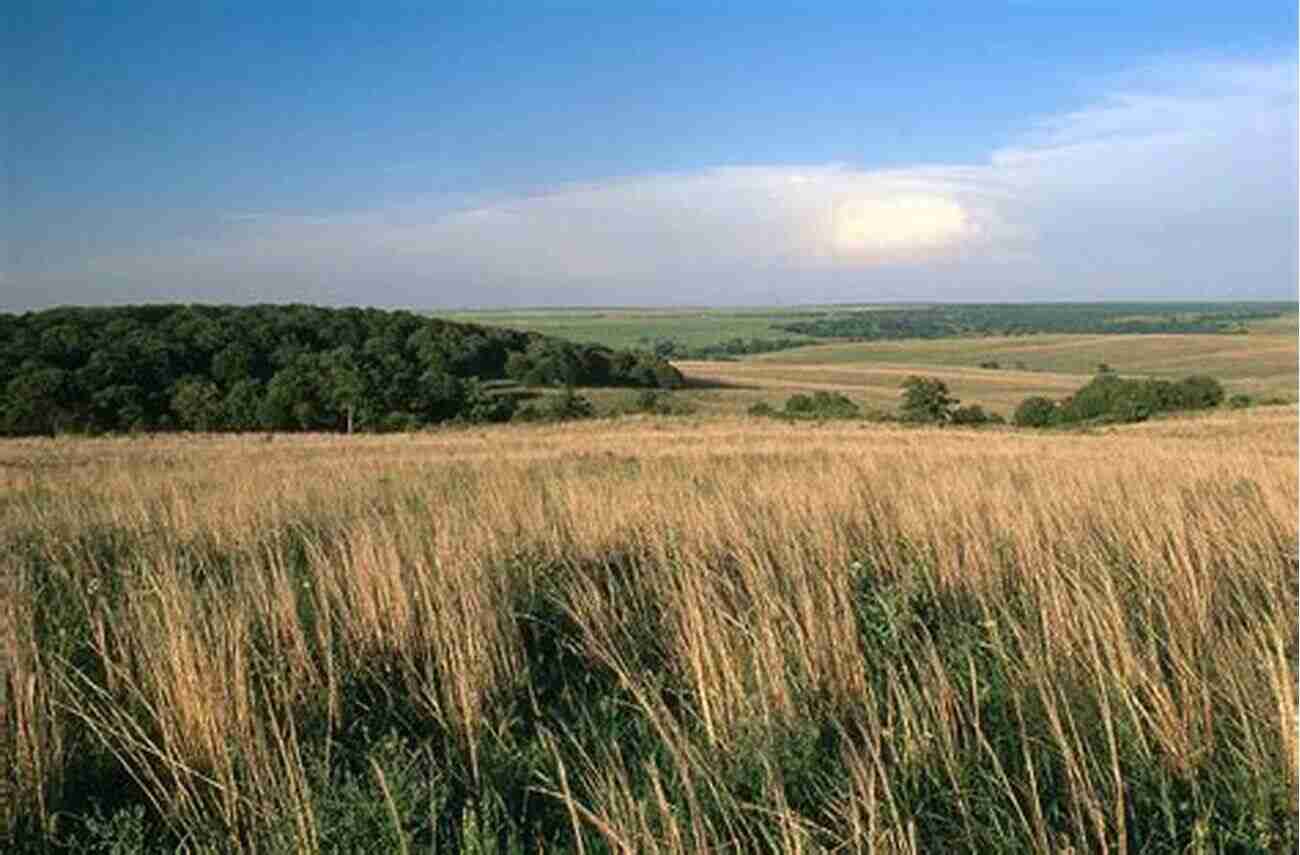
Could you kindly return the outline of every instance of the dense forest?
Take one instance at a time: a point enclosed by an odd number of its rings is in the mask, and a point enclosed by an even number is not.
[[[22,314],[0,314],[0,433],[8,435],[181,429],[202,430],[395,430],[450,420],[498,421],[510,418],[517,401],[492,389],[490,381],[510,379],[529,385],[675,387],[683,381],[679,372],[655,354],[573,344],[539,334],[441,321],[402,311],[324,308],[301,305],[216,306],[200,305],[145,305],[107,308],[61,308]]]
[[[970,336],[1023,335],[1041,333],[1074,334],[1136,334],[1245,333],[1244,322],[1278,317],[1298,311],[1296,302],[1244,303],[1067,303],[950,305],[828,313],[820,317],[777,325],[776,329],[808,336],[874,340]]]

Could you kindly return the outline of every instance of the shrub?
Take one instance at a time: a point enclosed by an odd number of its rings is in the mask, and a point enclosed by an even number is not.
[[[1186,409],[1202,409],[1216,407],[1224,400],[1225,392],[1219,381],[1212,377],[1200,375],[1186,377],[1174,386],[1176,400],[1176,404]]]
[[[1118,400],[1132,391],[1126,387],[1126,382],[1111,372],[1101,372],[1086,384],[1062,402],[1054,417],[1055,421],[1068,422],[1081,421],[1100,417],[1116,410]]]
[[[1057,420],[1057,406],[1052,400],[1041,396],[1033,396],[1023,400],[1016,410],[1013,417],[1015,425],[1025,427],[1046,427],[1052,425]]]
[[[1250,395],[1242,393],[1232,395],[1228,400],[1228,406],[1233,409],[1242,409],[1250,407],[1254,402]]]
[[[387,414],[380,422],[379,429],[383,432],[413,432],[419,430],[422,424],[421,420],[413,414],[405,412],[394,411]]]
[[[654,340],[651,350],[658,358],[666,360],[676,356],[682,348],[676,341],[670,338],[660,337]]]
[[[777,411],[768,402],[758,402],[748,407],[748,413],[750,416],[765,417],[771,417],[777,415]]]
[[[812,397],[801,393],[797,393],[787,399],[784,408],[785,413],[789,415],[800,415],[812,413],[813,406]]]
[[[655,390],[649,388],[638,393],[635,400],[635,410],[640,412],[651,413],[656,412],[660,404],[660,394]]]
[[[859,407],[841,393],[822,391],[817,391],[813,395],[797,394],[790,397],[785,403],[785,415],[801,418],[852,418],[859,415]]]
[[[1088,421],[1133,422],[1143,421],[1158,413],[1178,410],[1201,409],[1217,406],[1223,399],[1225,393],[1220,383],[1213,378],[1205,376],[1190,376],[1176,383],[1160,379],[1124,379],[1110,370],[1100,372],[1084,386],[1060,403],[1055,420],[1060,423],[1071,423]]]
[[[511,420],[515,413],[518,405],[518,396],[509,390],[492,391],[475,381],[467,383],[466,398],[459,419],[466,422],[475,423],[504,422]]]
[[[684,378],[680,371],[670,364],[661,360],[654,364],[653,373],[655,382],[661,389],[676,389],[684,385]]]
[[[1109,414],[1120,421],[1133,423],[1147,420],[1158,409],[1150,402],[1134,397],[1127,397],[1118,401],[1115,408]]]
[[[594,407],[589,400],[573,392],[571,388],[566,387],[561,393],[547,397],[540,402],[527,404],[514,412],[513,420],[524,422],[549,422],[588,418],[595,415]]]
[[[1004,423],[1004,419],[996,413],[988,413],[977,403],[953,409],[951,416],[951,421],[953,425],[976,426],[994,423]]]
[[[646,389],[637,394],[633,403],[628,411],[632,412],[659,415],[686,415],[694,412],[694,407],[688,402],[679,400],[669,391],[664,390]]]

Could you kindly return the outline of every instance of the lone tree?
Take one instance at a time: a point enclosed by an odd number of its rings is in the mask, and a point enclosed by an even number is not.
[[[930,377],[910,376],[901,384],[903,400],[901,407],[901,416],[904,421],[919,423],[946,423],[951,421],[953,412],[960,401],[952,396],[944,382],[936,378]]]

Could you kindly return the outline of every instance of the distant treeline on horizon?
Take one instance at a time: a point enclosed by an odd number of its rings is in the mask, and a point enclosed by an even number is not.
[[[541,334],[437,320],[411,312],[356,308],[334,309],[302,305],[140,305],[115,307],[65,307],[21,314],[0,314],[0,434],[13,435],[140,430],[334,430],[352,426],[362,430],[400,429],[450,420],[498,421],[510,418],[517,400],[486,387],[483,382],[508,379],[531,385],[672,388],[683,382],[678,370],[652,353],[575,344]]]
[[[901,339],[1043,334],[1230,334],[1247,332],[1246,322],[1277,318],[1300,311],[1298,302],[1244,302],[1118,303],[945,304],[920,307],[826,311],[815,317],[774,325],[777,330],[814,337],[854,339],[864,341]]]

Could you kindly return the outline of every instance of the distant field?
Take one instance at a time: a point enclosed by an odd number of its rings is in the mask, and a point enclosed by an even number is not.
[[[755,357],[756,361],[792,364],[914,363],[978,367],[982,362],[997,361],[1002,368],[1069,373],[1092,373],[1103,361],[1120,373],[1179,374],[1198,370],[1228,378],[1256,378],[1289,373],[1295,378],[1296,339],[1293,320],[1291,332],[1262,331],[1248,335],[1058,335],[826,344]]]
[[[1221,380],[1229,394],[1245,393],[1254,397],[1294,400],[1298,383],[1296,336],[1254,334],[1247,336],[1049,336],[1027,338],[818,345],[732,362],[676,361],[693,386],[677,394],[703,414],[736,414],[761,401],[779,406],[790,394],[820,390],[840,392],[866,408],[891,410],[898,404],[901,383],[909,374],[943,378],[957,397],[1008,416],[1019,402],[1032,395],[1062,398],[1086,383],[1103,361],[1122,374],[1179,378],[1193,374],[1207,374]],[[977,367],[980,362],[993,360],[1005,367],[994,370]],[[602,400],[613,400],[613,393],[601,392],[595,396]]]
[[[1230,393],[1294,400],[1300,377],[1297,367],[1297,315],[1248,323],[1250,334],[1050,335],[859,342],[811,340],[808,346],[727,362],[676,360],[692,385],[676,395],[702,415],[735,415],[760,401],[778,405],[794,392],[839,391],[868,409],[892,409],[898,404],[900,382],[913,373],[941,377],[964,403],[977,403],[1006,415],[1028,395],[1064,396],[1086,383],[1102,362],[1121,374],[1177,378],[1205,373],[1222,381]],[[447,316],[457,320],[535,330],[577,341],[599,343],[615,347],[638,347],[659,338],[671,338],[688,347],[702,347],[732,338],[800,338],[773,325],[846,307],[809,306],[794,308],[656,310],[627,308],[465,312]],[[585,392],[604,412],[628,406],[636,393],[598,389]],[[997,370],[978,367],[987,362],[998,362]]]
[[[777,308],[747,309],[592,309],[457,312],[438,316],[451,320],[535,331],[564,338],[577,342],[600,344],[615,348],[642,347],[658,338],[671,338],[687,347],[701,347],[736,338],[777,338],[815,339],[776,329],[774,325],[808,316],[814,308],[784,310]]]
[[[850,304],[720,308],[701,307],[667,308],[608,307],[461,311],[444,315],[447,319],[538,331],[580,342],[619,347],[644,346],[659,338],[671,338],[684,348],[695,349],[737,338],[791,339],[806,338],[824,343],[840,340],[904,341],[916,338],[935,339],[966,335],[1009,335],[1031,333],[1062,335],[1196,333],[1213,333],[1244,326],[1286,328],[1286,321],[1250,319],[1256,315],[1295,310],[1292,303],[1124,303],[1034,304]],[[1147,329],[1111,329],[1108,324],[1146,324]],[[799,332],[778,328],[792,324]]]
[[[1006,415],[1023,399],[1032,395],[1063,397],[1087,382],[1088,375],[1021,371],[994,371],[932,364],[918,361],[856,365],[845,363],[783,363],[771,361],[748,360],[741,362],[676,362],[690,380],[700,384],[717,383],[719,388],[697,388],[681,393],[706,412],[737,412],[760,400],[776,405],[795,392],[836,391],[870,409],[893,409],[899,402],[901,383],[910,375],[936,376],[944,380],[963,403],[977,403]]]
[[[867,304],[808,305],[794,307],[684,308],[647,308],[625,307],[505,310],[477,310],[432,314],[448,320],[534,331],[583,343],[595,343],[614,348],[635,348],[651,343],[657,338],[672,338],[689,349],[712,345],[736,338],[803,339],[813,343],[819,339],[779,329],[780,324],[831,314],[912,307],[900,303],[883,306]]]
[[[1247,335],[1049,336],[819,345],[755,357],[742,363],[683,363],[678,366],[690,376],[728,383],[765,387],[786,383],[803,387],[861,388],[864,398],[897,400],[897,385],[906,374],[925,373],[943,377],[960,397],[986,405],[1008,406],[1031,394],[1061,395],[1083,384],[1103,362],[1121,374],[1175,378],[1204,373],[1221,380],[1231,393],[1294,399],[1298,382],[1295,322],[1292,318],[1289,330],[1282,324]],[[979,368],[982,362],[998,362],[998,370]]]

